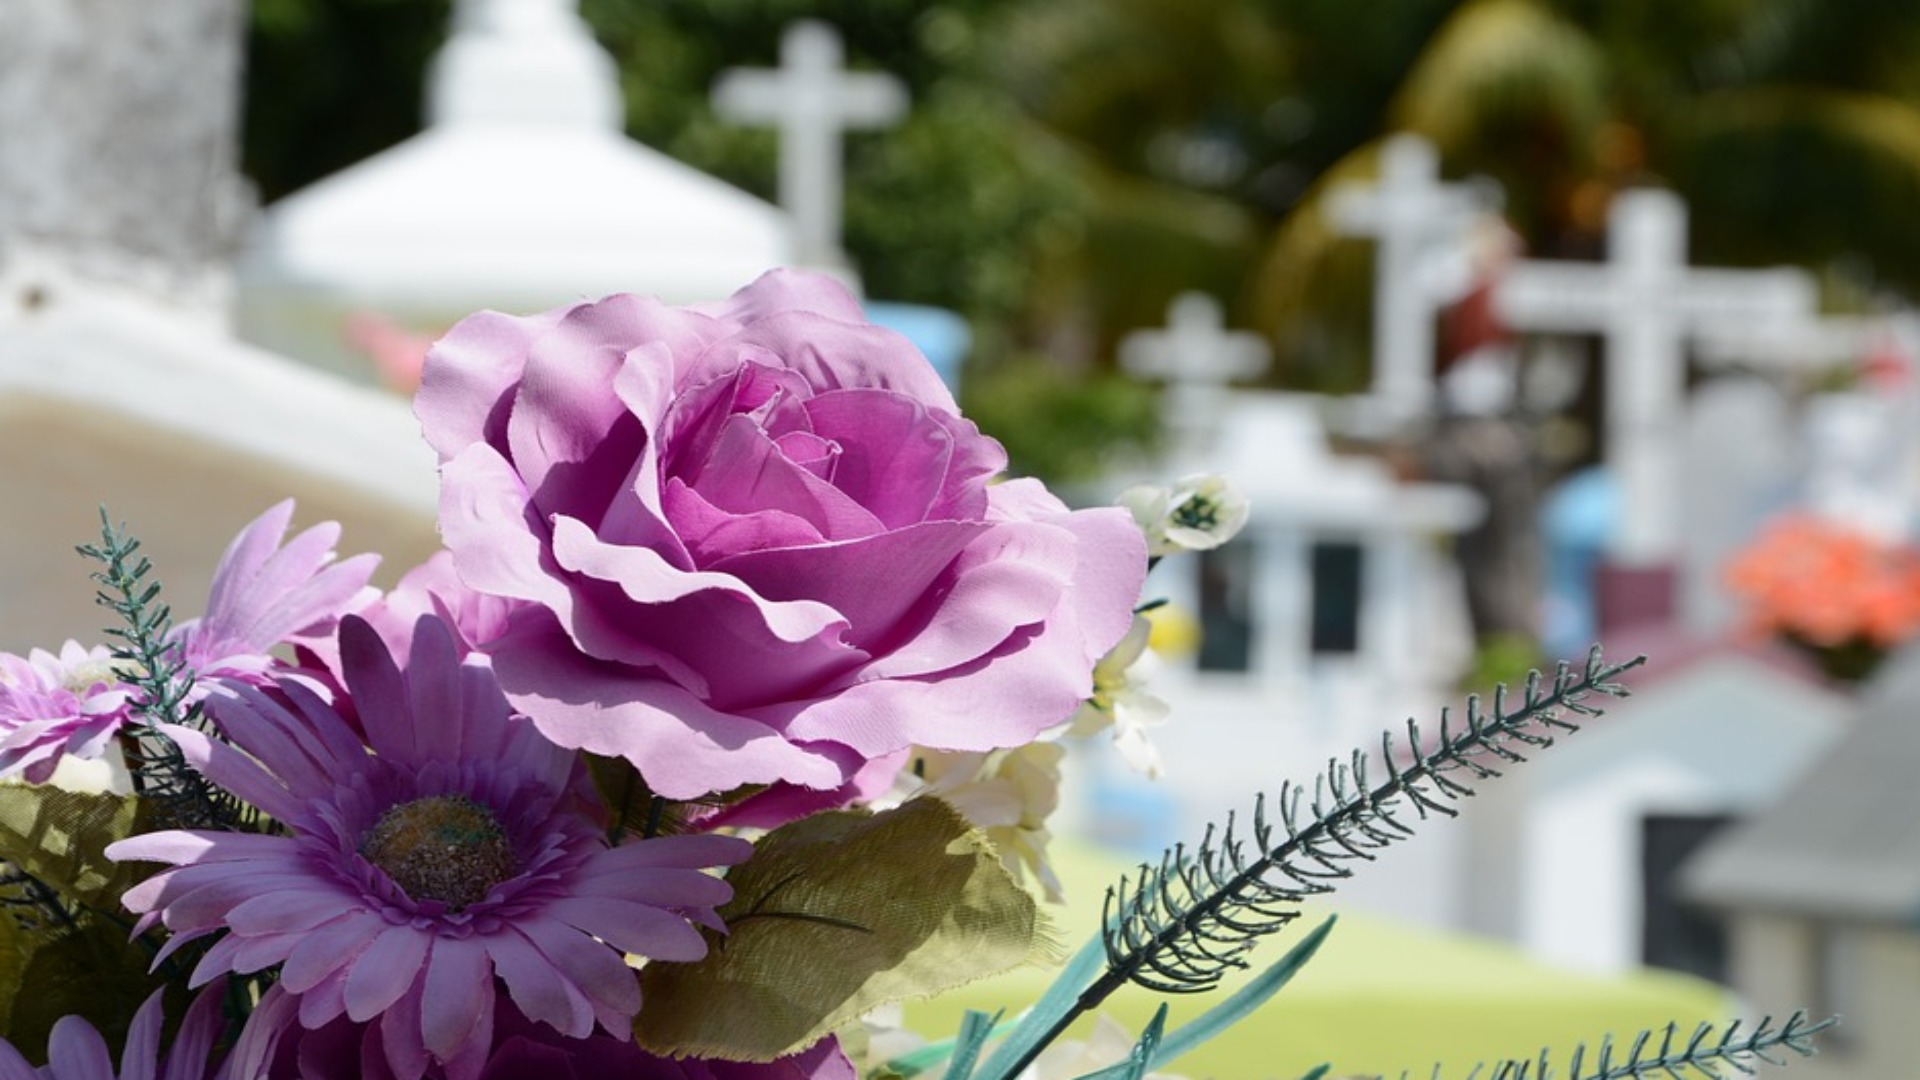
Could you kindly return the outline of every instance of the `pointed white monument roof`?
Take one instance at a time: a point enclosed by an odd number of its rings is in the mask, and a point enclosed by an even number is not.
[[[338,304],[454,316],[479,306],[532,309],[616,291],[646,292],[677,303],[720,298],[792,256],[791,224],[776,208],[623,136],[617,72],[576,14],[576,0],[461,0],[451,38],[431,71],[425,132],[279,202],[267,210],[241,267],[247,303],[273,307],[286,294],[330,296]]]

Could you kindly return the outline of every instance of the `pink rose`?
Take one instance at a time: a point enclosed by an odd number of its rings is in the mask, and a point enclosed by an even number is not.
[[[775,271],[721,304],[680,309],[628,295],[525,318],[483,312],[460,323],[430,353],[416,410],[442,462],[441,528],[461,579],[473,590],[519,603],[504,633],[483,645],[513,703],[560,745],[630,759],[656,793],[678,799],[780,780],[818,790],[846,786],[865,764],[912,746],[979,751],[1022,744],[1067,718],[1091,691],[1092,665],[1126,633],[1145,570],[1144,540],[1124,509],[1070,511],[1035,481],[990,482],[1005,466],[1004,450],[965,419],[932,369],[903,337],[865,322],[857,302],[829,278]]]

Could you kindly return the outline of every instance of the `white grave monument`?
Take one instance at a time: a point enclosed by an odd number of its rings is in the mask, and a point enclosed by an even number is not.
[[[1231,478],[1248,496],[1252,514],[1242,534],[1220,552],[1168,559],[1150,576],[1145,593],[1219,631],[1213,611],[1242,626],[1237,647],[1168,658],[1149,687],[1175,705],[1173,717],[1151,733],[1167,764],[1159,785],[1175,802],[1175,835],[1188,838],[1230,810],[1243,812],[1246,791],[1273,790],[1286,777],[1307,777],[1331,755],[1378,746],[1379,730],[1410,715],[1426,716],[1449,696],[1471,646],[1463,587],[1442,540],[1475,524],[1485,508],[1473,491],[1454,485],[1402,482],[1378,459],[1332,453],[1320,414],[1326,403],[1309,395],[1243,390],[1226,396],[1204,419],[1220,433],[1205,466]],[[1445,837],[1413,847],[1397,866],[1350,883],[1356,904],[1435,925],[1453,921],[1455,889],[1413,888],[1414,883],[1451,877],[1452,850]]]
[[[1685,347],[1689,341],[1728,327],[1782,325],[1811,316],[1817,300],[1811,277],[1798,270],[1695,269],[1686,264],[1686,208],[1676,195],[1665,191],[1644,189],[1622,192],[1609,212],[1607,263],[1517,260],[1499,286],[1497,308],[1506,323],[1519,331],[1603,335],[1606,362],[1605,459],[1624,495],[1623,512],[1609,552],[1616,565],[1655,568],[1673,560],[1679,547],[1678,459],[1687,371]]]
[[[96,643],[107,621],[73,545],[98,539],[100,506],[135,530],[178,617],[197,615],[222,548],[242,525],[288,495],[299,499],[299,525],[333,517],[345,526],[342,549],[385,553],[389,580],[434,549],[435,463],[404,403],[235,342],[221,327],[227,253],[240,218],[227,203],[243,186],[234,166],[243,11],[239,0],[130,5],[102,0],[64,0],[54,4],[0,4],[0,502],[0,649],[56,648],[68,637]]]
[[[1220,303],[1207,294],[1189,291],[1178,295],[1170,304],[1165,329],[1133,331],[1120,342],[1119,359],[1124,370],[1137,378],[1165,381],[1167,385],[1162,407],[1164,422],[1173,437],[1173,457],[1180,469],[1202,466],[1211,438],[1219,432],[1219,420],[1230,397],[1229,383],[1259,377],[1270,363],[1270,348],[1264,338],[1253,332],[1226,330]]]
[[[786,28],[781,45],[781,66],[778,70],[735,68],[722,72],[713,89],[713,104],[718,114],[743,124],[771,124],[779,129],[778,191],[780,205],[793,216],[797,241],[796,259],[801,265],[838,270],[848,269],[840,244],[843,185],[842,134],[847,129],[889,127],[904,116],[909,105],[904,85],[890,74],[845,71],[843,45],[837,30],[817,20],[801,20]]]
[[[1467,236],[1473,225],[1497,207],[1498,191],[1483,183],[1442,183],[1437,155],[1429,141],[1404,132],[1390,137],[1379,150],[1379,180],[1374,184],[1346,183],[1331,191],[1328,212],[1335,227],[1345,233],[1376,237],[1372,379],[1369,393],[1396,424],[1430,416],[1433,409],[1434,324],[1438,308],[1456,298],[1469,284],[1466,264]]]
[[[576,0],[459,0],[453,32],[430,72],[427,127],[423,133],[269,207],[243,264],[241,327],[248,337],[336,370],[371,378],[372,363],[346,346],[345,325],[353,314],[371,312],[431,334],[483,306],[526,312],[622,291],[650,294],[673,304],[721,299],[769,268],[794,261],[791,226],[779,210],[623,136],[618,72],[577,15]]]

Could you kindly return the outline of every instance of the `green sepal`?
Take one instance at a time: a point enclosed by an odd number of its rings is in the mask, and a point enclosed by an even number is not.
[[[759,840],[750,859],[727,875],[736,895],[718,912],[729,931],[709,936],[709,955],[694,963],[649,963],[641,974],[644,1002],[633,1029],[640,1044],[654,1053],[765,1062],[799,1050],[878,1006],[932,995],[1045,957],[1053,946],[1035,902],[1004,868],[990,842],[947,804],[922,797],[880,814],[836,810],[786,825]]]

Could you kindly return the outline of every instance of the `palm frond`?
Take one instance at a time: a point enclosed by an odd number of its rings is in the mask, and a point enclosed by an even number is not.
[[[1299,916],[1301,900],[1328,892],[1352,873],[1351,865],[1415,831],[1405,816],[1457,815],[1452,803],[1474,793],[1474,783],[1499,776],[1504,765],[1526,761],[1528,753],[1552,745],[1554,733],[1578,730],[1570,716],[1595,716],[1601,711],[1583,701],[1591,695],[1626,696],[1627,689],[1613,680],[1645,659],[1608,666],[1595,646],[1580,671],[1563,662],[1550,682],[1532,672],[1519,705],[1510,708],[1505,686],[1497,687],[1487,712],[1477,696],[1468,697],[1464,723],[1457,726],[1443,709],[1437,738],[1428,749],[1416,720],[1407,721],[1404,754],[1397,752],[1392,731],[1382,734],[1381,758],[1391,775],[1379,786],[1369,786],[1367,753],[1356,749],[1345,762],[1335,758],[1310,785],[1284,784],[1275,800],[1277,822],[1264,796],[1256,800],[1249,830],[1243,835],[1233,815],[1217,832],[1211,825],[1194,852],[1178,845],[1107,893],[1103,931],[1109,969],[1081,998],[1098,1000],[1128,980],[1164,993],[1209,991],[1230,971],[1248,966],[1244,957],[1261,938],[1277,932]]]

